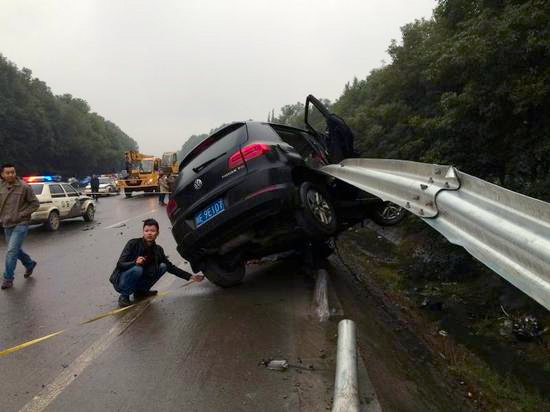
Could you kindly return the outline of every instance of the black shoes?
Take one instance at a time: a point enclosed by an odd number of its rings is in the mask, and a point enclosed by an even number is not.
[[[158,291],[154,290],[148,290],[150,291],[140,292],[136,292],[134,293],[134,297],[136,300],[140,300],[157,295],[158,293]]]
[[[35,261],[33,261],[30,268],[27,268],[25,273],[24,274],[24,278],[28,278],[32,275],[33,271],[37,264],[37,262]]]
[[[118,300],[119,307],[126,307],[132,305],[132,301],[129,298],[129,296],[121,295],[120,296]]]
[[[4,279],[4,280],[1,286],[1,289],[8,289],[12,287],[13,285],[13,279]]]

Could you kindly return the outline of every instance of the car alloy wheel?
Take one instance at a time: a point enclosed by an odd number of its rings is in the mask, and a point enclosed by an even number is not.
[[[313,213],[317,220],[318,220],[325,225],[330,225],[334,219],[333,212],[331,207],[321,193],[314,188],[310,188],[306,194],[306,200],[310,209]]]
[[[60,220],[59,213],[55,210],[49,213],[48,219],[46,223],[46,226],[49,231],[55,231],[59,229],[60,225]]]
[[[319,237],[323,238],[331,236],[335,234],[337,230],[337,218],[330,198],[323,185],[306,181],[302,183],[299,188],[299,196],[303,207],[297,211],[296,216],[299,225],[309,237],[317,238]]]
[[[84,217],[83,215],[85,221],[89,222],[93,221],[95,214],[95,209],[93,205],[88,205],[88,206],[84,215]]]
[[[387,201],[378,203],[374,208],[371,214],[372,220],[376,223],[383,226],[389,226],[394,225],[402,221],[406,215],[406,210],[403,208],[393,203]]]

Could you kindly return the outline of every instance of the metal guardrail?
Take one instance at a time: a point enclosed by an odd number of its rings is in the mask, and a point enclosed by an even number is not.
[[[397,160],[371,159],[346,159],[341,164],[324,166],[322,171],[381,198],[399,205],[421,218],[453,243],[464,247],[470,254],[545,307],[550,311],[550,204],[503,188],[459,171],[453,167]]]

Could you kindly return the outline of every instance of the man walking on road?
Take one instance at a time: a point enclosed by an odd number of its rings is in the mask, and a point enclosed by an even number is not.
[[[170,191],[169,185],[168,182],[168,178],[165,173],[161,172],[161,174],[159,178],[159,188],[160,192],[159,197],[159,204],[163,206],[165,206],[165,202],[164,201],[166,193]]]
[[[31,187],[25,183],[16,176],[16,170],[14,164],[5,164],[1,166],[0,196],[0,223],[3,227],[7,245],[7,251],[5,259],[5,264],[4,279],[0,289],[7,289],[13,286],[14,273],[18,258],[27,269],[24,275],[25,279],[32,275],[34,269],[37,263],[31,259],[29,255],[22,250],[22,245],[28,231],[31,214],[38,209],[40,204]]]
[[[97,200],[98,199],[98,195],[100,183],[98,178],[94,173],[91,178],[90,183],[92,195],[93,198]]]
[[[116,267],[111,275],[110,280],[116,291],[120,293],[119,306],[124,307],[131,305],[130,295],[134,293],[134,301],[156,295],[158,291],[150,289],[167,271],[179,277],[187,280],[192,279],[197,282],[203,281],[203,275],[192,275],[180,269],[170,262],[164,253],[163,248],[155,243],[159,233],[159,226],[157,221],[153,219],[146,219],[143,224],[143,237],[129,240],[121,254]]]

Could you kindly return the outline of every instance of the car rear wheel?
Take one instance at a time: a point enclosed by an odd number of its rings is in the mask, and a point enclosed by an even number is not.
[[[83,216],[83,217],[86,222],[90,222],[94,220],[95,213],[95,209],[93,205],[89,204],[87,208],[85,213]]]
[[[54,210],[55,211],[51,211],[49,215],[47,220],[44,225],[48,231],[56,231],[59,229],[60,225],[60,219],[59,214],[58,212]]]
[[[301,202],[304,208],[297,213],[297,220],[307,235],[314,237],[324,237],[334,235],[337,229],[337,223],[335,209],[325,189],[321,186],[308,182],[303,182],[300,186],[299,191]]]
[[[245,273],[245,266],[244,262],[237,264],[236,266],[228,267],[221,265],[217,259],[211,258],[206,261],[203,271],[204,274],[210,281],[218,286],[226,288],[234,286],[240,283],[244,277]]]
[[[394,225],[398,223],[404,219],[406,213],[405,209],[393,203],[389,202],[381,202],[375,206],[371,215],[371,219],[376,223],[382,226],[389,226]]]

